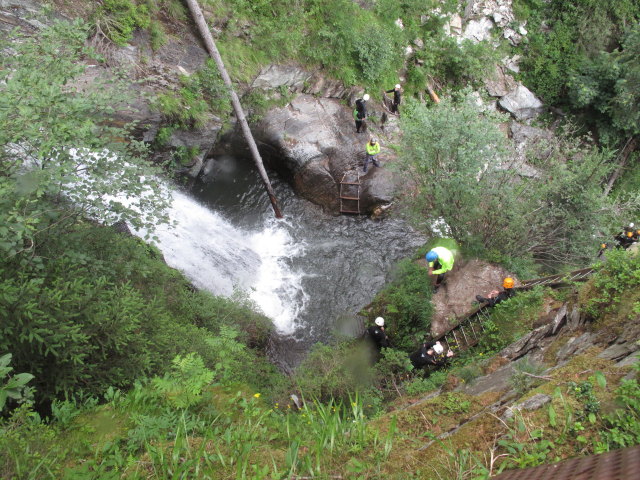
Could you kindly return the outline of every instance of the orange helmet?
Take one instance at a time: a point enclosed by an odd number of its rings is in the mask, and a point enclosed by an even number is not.
[[[601,249],[605,249],[607,248],[607,244],[606,243],[602,243],[601,245]]]
[[[509,289],[509,288],[513,288],[514,284],[514,282],[513,278],[509,277],[506,277],[503,282],[503,287]]]

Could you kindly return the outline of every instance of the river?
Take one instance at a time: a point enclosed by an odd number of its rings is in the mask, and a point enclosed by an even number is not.
[[[174,190],[170,217],[178,223],[174,229],[162,228],[157,231],[160,247],[168,264],[180,270],[198,287],[219,295],[231,295],[236,288],[244,290],[265,314],[271,318],[282,340],[280,354],[289,357],[283,361],[290,366],[298,362],[304,352],[316,341],[328,341],[336,331],[351,335],[355,313],[370,302],[377,292],[391,277],[394,265],[401,259],[410,255],[427,240],[401,219],[389,218],[373,221],[366,217],[327,215],[317,206],[295,195],[287,183],[271,173],[272,183],[285,218],[276,220],[257,172],[249,160],[223,156],[216,160],[206,180],[198,183],[189,191]]]

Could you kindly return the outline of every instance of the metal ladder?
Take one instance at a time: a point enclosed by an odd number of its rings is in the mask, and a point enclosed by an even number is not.
[[[360,173],[357,167],[355,169],[347,170],[344,174],[340,183],[339,197],[340,199],[340,214],[361,214],[360,209],[360,194],[361,192]]]
[[[484,321],[489,320],[490,316],[488,312],[489,308],[487,304],[481,304],[466,314],[462,320],[433,340],[446,344],[446,346],[454,350],[465,350],[476,345],[480,341],[480,336],[484,329],[483,326]],[[530,280],[523,281],[521,286],[515,288],[515,290],[528,290],[536,286],[547,286],[554,288],[565,286],[574,282],[585,281],[594,273],[595,269],[591,268],[587,268],[563,274],[553,275]]]

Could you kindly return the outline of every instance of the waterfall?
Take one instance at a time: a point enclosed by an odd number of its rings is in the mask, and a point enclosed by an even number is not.
[[[274,219],[270,216],[265,217],[262,227],[254,230],[244,230],[233,225],[220,214],[207,208],[182,192],[173,190],[169,218],[176,224],[173,228],[166,225],[158,226],[154,232],[158,239],[158,245],[169,265],[181,271],[196,287],[209,291],[216,295],[231,296],[236,288],[246,291],[267,317],[271,318],[277,330],[284,334],[291,334],[300,326],[297,321],[298,315],[305,307],[307,296],[302,287],[302,273],[294,271],[289,261],[293,257],[304,253],[304,244],[294,242],[288,231],[289,224]],[[145,232],[136,232],[141,236]]]

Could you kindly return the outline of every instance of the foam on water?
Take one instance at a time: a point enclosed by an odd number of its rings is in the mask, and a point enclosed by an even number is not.
[[[267,218],[262,230],[252,232],[237,228],[216,212],[210,210],[182,192],[172,191],[173,200],[169,213],[170,219],[176,223],[174,228],[164,225],[159,226],[154,233],[158,238],[158,245],[169,265],[183,272],[194,285],[218,295],[230,296],[236,288],[249,291],[250,296],[273,322],[279,332],[287,334],[295,331],[298,314],[303,310],[306,302],[306,295],[302,288],[302,274],[292,270],[288,259],[303,252],[304,246],[295,244],[288,232],[286,224]],[[141,235],[145,232],[136,232]]]

